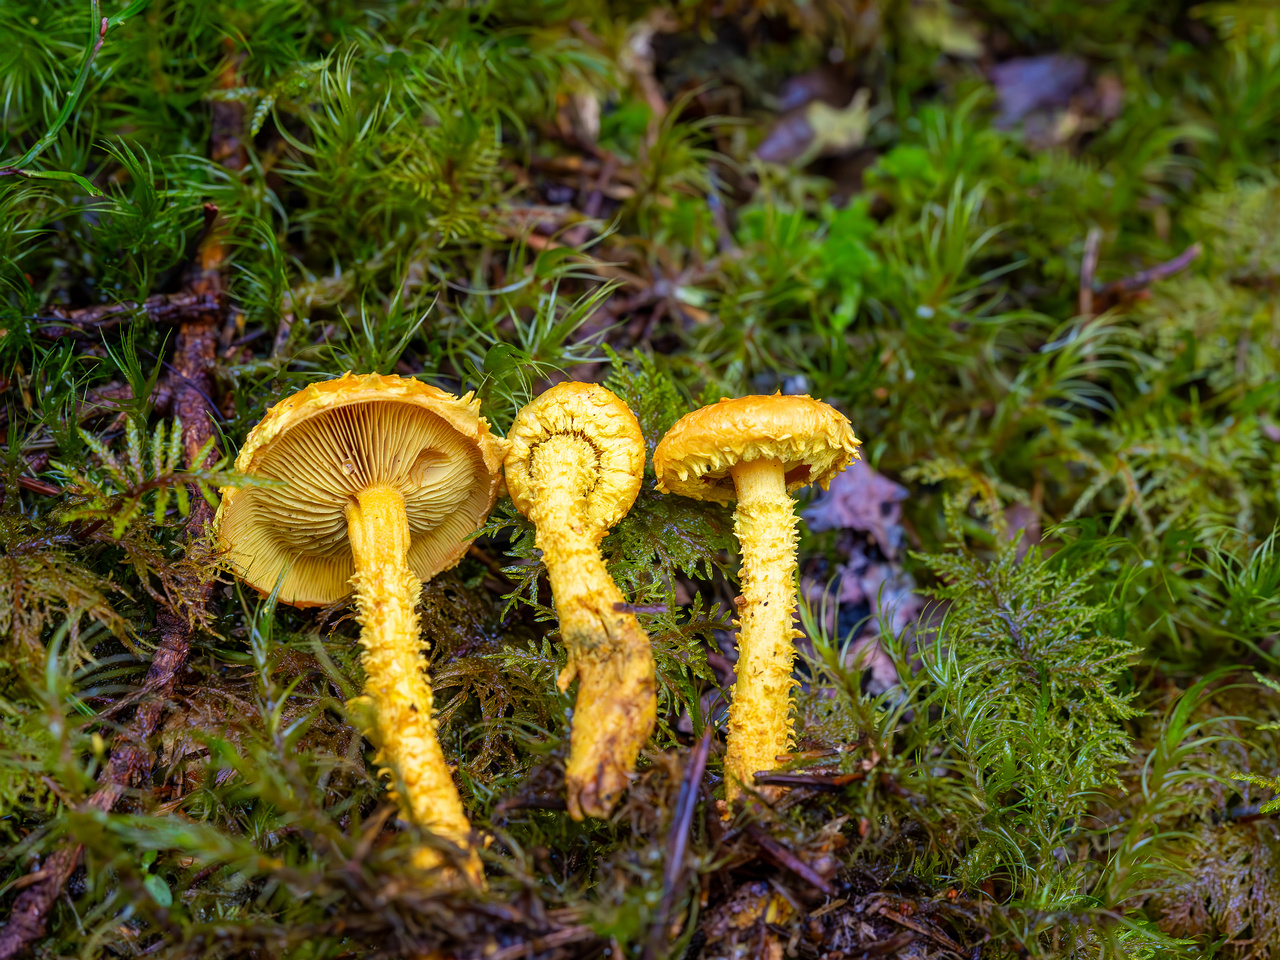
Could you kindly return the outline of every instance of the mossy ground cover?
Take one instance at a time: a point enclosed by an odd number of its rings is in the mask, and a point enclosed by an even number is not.
[[[0,573],[0,955],[327,957],[1267,957],[1280,954],[1280,836],[1271,801],[1280,779],[1275,530],[1280,441],[1280,18],[1273,3],[861,0],[622,3],[390,0],[10,0],[0,5],[0,359],[4,386]],[[278,608],[216,572],[208,524],[238,444],[275,399],[349,369],[409,375],[479,396],[496,430],[556,378],[603,380],[637,412],[650,448],[685,410],[723,396],[780,391],[823,397],[850,416],[870,468],[804,511],[795,750],[776,781],[792,788],[774,809],[721,814],[724,696],[732,675],[736,554],[725,510],[655,492],[653,475],[603,551],[653,640],[659,674],[659,723],[630,794],[609,822],[570,820],[560,794],[571,696],[554,685],[564,657],[530,526],[504,502],[462,564],[424,587],[422,613],[444,744],[474,823],[489,836],[486,894],[423,883],[404,869],[415,830],[400,822],[345,706],[362,685],[351,611]]]

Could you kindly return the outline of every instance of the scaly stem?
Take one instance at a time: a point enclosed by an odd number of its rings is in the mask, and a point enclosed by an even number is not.
[[[537,505],[530,515],[537,527],[537,544],[543,554],[569,659],[557,682],[563,692],[576,676],[579,681],[566,774],[568,812],[575,818],[608,816],[627,783],[639,752],[651,732],[656,718],[654,666],[649,638],[632,613],[618,610],[625,600],[606,569],[598,547],[604,531],[590,524],[583,515],[585,498],[599,472],[592,446],[576,437],[554,436],[540,444],[533,454],[530,473],[538,485]]]
[[[390,485],[378,484],[359,492],[357,502],[348,507],[347,518],[356,571],[352,579],[362,631],[361,638],[371,729],[366,732],[380,749],[376,759],[390,773],[401,812],[412,822],[460,846],[468,854],[463,870],[472,883],[483,884],[482,868],[471,843],[471,828],[437,738],[432,691],[421,657],[419,621],[415,609],[422,585],[406,561],[411,538],[403,495]],[[414,865],[423,870],[439,867],[444,862],[438,850],[423,848],[415,852]]]
[[[795,632],[793,622],[797,538],[794,505],[786,490],[783,464],[774,458],[741,463],[731,469],[736,489],[735,531],[742,554],[741,586],[742,604],[739,613],[738,659],[733,697],[729,712],[726,760],[726,795],[731,801],[740,795],[744,786],[754,787],[754,773],[776,768],[778,755],[788,752],[791,727],[790,711]]]

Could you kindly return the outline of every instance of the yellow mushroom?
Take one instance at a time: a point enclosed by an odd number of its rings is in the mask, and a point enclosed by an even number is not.
[[[557,682],[563,692],[576,676],[579,681],[566,774],[567,807],[574,818],[607,816],[625,787],[656,716],[654,666],[649,640],[632,613],[623,611],[624,599],[602,561],[599,544],[609,529],[624,517],[636,498],[643,478],[645,446],[638,422],[626,404],[608,390],[594,384],[567,382],[552,387],[520,411],[509,434],[510,447],[505,462],[507,487],[517,508],[536,525],[536,542],[543,555],[569,659]]]
[[[354,591],[367,689],[358,705],[370,727],[366,733],[379,749],[377,761],[390,774],[399,807],[407,819],[463,848],[462,871],[474,883],[484,882],[469,823],[437,738],[430,682],[425,672],[416,606],[423,581],[456,564],[499,493],[504,441],[491,434],[472,397],[458,398],[411,378],[348,375],[315,384],[272,407],[249,435],[235,465],[241,473],[282,481],[277,485],[225,489],[217,520],[219,543],[229,565],[241,579],[265,594],[279,586],[280,601],[301,607],[331,604]],[[425,870],[444,865],[438,850],[422,847],[414,852],[414,865]]]
[[[859,444],[846,418],[826,403],[804,396],[773,395],[727,399],[692,412],[677,422],[659,443],[653,457],[660,491],[723,503],[736,500],[735,529],[742,556],[737,675],[729,713],[726,761],[726,794],[731,801],[754,784],[754,773],[773,769],[789,747],[794,627],[796,546],[794,502],[789,494],[813,482],[825,486],[856,457]]]

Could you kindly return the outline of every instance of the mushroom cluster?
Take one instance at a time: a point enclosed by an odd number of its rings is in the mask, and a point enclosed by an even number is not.
[[[623,401],[599,385],[567,382],[547,391],[520,410],[506,441],[492,434],[473,396],[458,398],[412,378],[348,375],[316,384],[272,407],[248,437],[236,463],[240,473],[277,482],[224,490],[216,527],[227,565],[251,587],[298,607],[328,605],[354,594],[366,676],[365,694],[354,703],[405,818],[457,849],[424,844],[413,851],[415,867],[458,871],[474,884],[484,883],[475,838],[438,740],[416,609],[422,583],[457,562],[494,505],[504,478],[514,504],[534,523],[568,655],[558,688],[579,680],[566,773],[567,806],[572,817],[605,817],[614,808],[656,720],[655,671],[649,640],[605,567],[600,541],[629,511],[642,485],[646,448],[637,419]],[[729,714],[725,788],[731,801],[752,786],[755,773],[773,768],[790,743],[797,523],[791,493],[810,483],[825,485],[857,456],[858,444],[846,418],[820,400],[777,395],[724,400],[684,416],[656,446],[654,464],[660,491],[724,503],[736,500],[735,531],[743,553],[737,678]]]

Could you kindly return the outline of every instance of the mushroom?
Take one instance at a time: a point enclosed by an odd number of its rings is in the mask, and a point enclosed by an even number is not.
[[[349,373],[338,379],[317,383],[272,407],[250,434],[236,462],[238,472],[280,482],[224,489],[216,531],[227,562],[240,578],[263,594],[278,588],[278,600],[300,607],[328,605],[354,592],[366,675],[365,695],[355,703],[379,752],[376,760],[390,777],[399,807],[407,819],[463,848],[462,871],[473,882],[482,883],[482,869],[471,838],[471,828],[440,746],[432,710],[432,691],[423,663],[416,606],[423,582],[457,563],[498,496],[504,441],[491,434],[471,395],[460,399],[414,379]],[[420,846],[413,854],[414,865],[425,870],[445,865],[439,850]]]
[[[569,662],[557,679],[562,693],[576,676],[579,680],[566,773],[567,808],[574,818],[607,816],[627,783],[640,749],[652,730],[656,716],[654,664],[649,641],[606,568],[598,546],[609,529],[625,516],[641,488],[646,446],[635,415],[615,394],[595,384],[567,382],[552,387],[519,411],[508,437],[510,444],[505,463],[507,487],[517,508],[535,524],[537,544],[547,570]]]
[[[725,765],[727,798],[732,800],[754,782],[754,773],[773,769],[789,747],[794,627],[797,518],[790,493],[816,481],[824,487],[857,456],[858,442],[846,418],[826,403],[806,396],[773,395],[725,399],[686,415],[671,428],[654,451],[654,465],[660,491],[726,504],[736,499],[735,530],[742,556],[737,675],[729,717]]]

